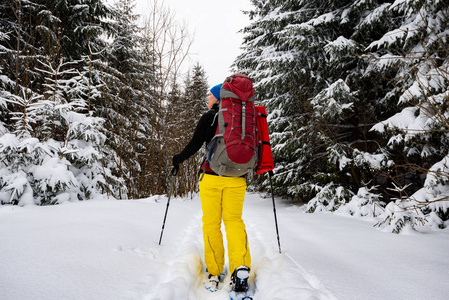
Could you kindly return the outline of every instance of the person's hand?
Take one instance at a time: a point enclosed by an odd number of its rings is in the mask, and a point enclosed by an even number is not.
[[[177,154],[173,156],[172,162],[173,166],[178,166],[181,162],[182,164],[182,160],[180,154]]]
[[[171,173],[173,176],[176,176],[179,170],[179,164],[177,165],[175,165],[172,170]]]

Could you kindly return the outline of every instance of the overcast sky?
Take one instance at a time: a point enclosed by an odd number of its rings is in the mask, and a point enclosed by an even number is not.
[[[241,52],[240,48],[243,38],[243,34],[237,32],[250,23],[249,17],[241,12],[243,10],[249,10],[252,6],[249,0],[226,0],[222,1],[208,0],[157,0],[163,2],[165,6],[175,13],[180,23],[187,22],[190,32],[195,34],[194,42],[191,50],[192,54],[186,63],[185,67],[193,66],[198,62],[203,66],[208,78],[208,82],[210,86],[223,82],[224,79],[231,74],[229,69],[234,60]],[[148,4],[151,0],[137,0],[136,13],[141,14],[148,10]]]

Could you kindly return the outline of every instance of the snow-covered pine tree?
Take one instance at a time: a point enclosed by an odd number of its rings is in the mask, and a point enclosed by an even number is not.
[[[30,93],[22,89],[20,96],[15,96],[8,94],[7,98],[0,98],[0,100],[8,103],[19,108],[16,112],[10,112],[6,111],[5,115],[15,123],[7,125],[11,129],[11,133],[5,126],[0,134],[0,155],[2,158],[0,164],[0,204],[14,204],[21,205],[34,204],[36,200],[33,195],[33,190],[28,173],[29,167],[34,165],[42,154],[40,144],[38,140],[32,136],[32,125],[36,122],[37,114],[40,104],[37,102],[41,96]]]
[[[396,206],[402,207],[402,211],[392,210],[386,213],[385,222],[396,232],[400,232],[402,223],[392,223],[395,218],[400,218],[394,214],[400,214],[405,218],[411,219],[416,212],[416,206],[425,213],[430,226],[445,228],[449,222],[448,163],[449,145],[448,141],[449,117],[447,110],[449,77],[447,44],[449,35],[447,28],[449,21],[449,4],[442,0],[433,1],[429,0],[423,1],[407,0],[385,3],[384,10],[378,13],[390,18],[391,28],[376,40],[369,45],[370,54],[370,67],[391,75],[391,93],[381,100],[387,102],[389,97],[397,101],[395,114],[374,126],[373,130],[383,133],[385,138],[384,150],[395,163],[398,171],[392,179],[399,188],[410,187],[404,191],[406,195],[395,202]]]
[[[93,118],[77,112],[84,110],[87,106],[83,96],[82,80],[76,80],[76,72],[69,67],[77,62],[64,63],[61,61],[54,67],[51,62],[43,63],[43,69],[36,69],[46,75],[46,86],[45,99],[40,103],[39,120],[40,130],[36,132],[36,136],[41,140],[46,154],[39,159],[34,167],[30,168],[29,173],[33,179],[32,184],[36,197],[40,204],[50,204],[88,199],[97,193],[97,184],[106,185],[101,167],[94,167],[90,170],[85,170],[99,163],[100,155],[93,143],[98,147],[103,144],[101,139],[102,135],[99,129],[103,120]]]
[[[91,61],[92,55],[83,58],[85,65],[82,72],[78,71],[76,75],[70,79],[69,88],[67,92],[68,98],[74,109],[68,116],[69,120],[65,143],[78,151],[71,151],[67,156],[71,164],[70,169],[75,173],[79,183],[81,192],[80,198],[87,199],[94,197],[100,193],[117,197],[127,194],[127,189],[122,178],[119,178],[111,171],[114,167],[112,158],[118,155],[106,144],[107,132],[104,125],[106,119],[96,116],[98,114],[94,109],[93,103],[99,103],[102,95],[99,89],[104,85],[100,80],[98,72],[93,66],[97,61]]]
[[[257,94],[269,111],[269,121],[276,167],[274,181],[278,193],[300,199],[307,202],[321,191],[323,201],[330,202],[332,194],[323,190],[344,190],[339,195],[345,195],[339,205],[349,200],[352,193],[356,192],[363,181],[367,182],[374,177],[374,169],[368,162],[371,153],[376,153],[377,146],[369,130],[375,121],[378,107],[377,98],[387,93],[386,81],[373,72],[367,72],[367,64],[362,57],[363,51],[368,44],[377,38],[377,30],[362,31],[360,25],[379,5],[374,1],[269,1],[252,1],[256,8],[248,14],[255,20],[244,31],[246,35],[244,45],[245,52],[238,58],[235,65],[237,71],[247,73],[256,81]],[[377,167],[384,167],[388,160],[381,160]],[[338,209],[338,205],[331,208]]]
[[[102,131],[103,119],[86,115],[87,102],[83,99],[87,87],[83,85],[86,81],[79,78],[74,70],[66,68],[72,64],[60,63],[55,68],[49,63],[44,63],[42,69],[36,69],[47,76],[45,99],[31,94],[29,99],[24,89],[22,98],[16,97],[14,104],[22,108],[17,112],[11,114],[16,122],[14,134],[5,135],[0,142],[3,154],[10,159],[5,164],[6,169],[10,170],[2,184],[10,195],[4,195],[2,202],[22,205],[34,203],[42,205],[90,199],[102,193],[117,196],[117,186],[108,182],[117,180],[104,165],[103,149],[105,137]],[[8,178],[16,181],[8,183]],[[120,184],[118,189],[123,189]],[[9,196],[9,201],[4,197]]]
[[[102,42],[99,36],[107,27],[103,20],[110,12],[99,0],[87,2],[83,1],[19,1],[3,1],[0,22],[3,28],[9,29],[7,40],[1,39],[0,63],[2,74],[0,114],[5,115],[0,146],[2,157],[9,158],[2,161],[2,175],[2,202],[23,205],[32,203],[45,204],[91,198],[98,193],[107,193],[117,197],[116,186],[109,185],[108,180],[115,179],[102,159],[104,136],[101,130],[103,120],[92,117],[86,104],[87,94],[83,92],[91,87],[79,72],[84,66],[80,59],[90,49],[99,49]],[[14,10],[2,10],[6,7]]]
[[[417,1],[413,0],[395,1],[274,1],[253,1],[256,10],[249,12],[254,21],[246,28],[245,53],[236,60],[237,71],[249,73],[257,81],[257,92],[270,112],[270,125],[277,166],[275,180],[278,193],[308,200],[314,198],[313,207],[336,209],[338,205],[328,206],[336,192],[342,195],[354,193],[367,182],[377,186],[387,202],[397,196],[385,190],[393,181],[401,188],[411,183],[405,193],[415,191],[422,186],[422,173],[430,171],[425,184],[429,196],[423,197],[421,189],[418,196],[428,202],[428,214],[435,216],[436,224],[442,228],[448,217],[446,195],[447,120],[446,112],[447,100],[447,7],[446,1]],[[375,131],[384,134],[385,142],[379,141]],[[380,123],[370,130],[377,120],[387,120]],[[340,187],[350,192],[341,193]],[[400,197],[402,201],[411,197]]]
[[[106,83],[101,90],[103,94],[103,102],[96,104],[97,111],[107,120],[106,127],[110,135],[107,143],[116,151],[117,155],[114,159],[115,165],[114,169],[117,176],[125,179],[129,193],[128,197],[141,197],[148,196],[152,186],[146,167],[147,152],[151,147],[151,132],[153,128],[152,119],[152,100],[150,96],[152,74],[149,69],[149,63],[145,61],[140,33],[140,29],[136,24],[139,16],[133,12],[136,1],[128,0],[115,1],[115,18],[111,22],[113,30],[111,34],[111,41],[102,54],[105,60],[101,67],[101,79]]]

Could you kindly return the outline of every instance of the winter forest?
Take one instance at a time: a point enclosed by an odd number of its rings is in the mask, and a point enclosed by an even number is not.
[[[251,24],[243,29],[244,37],[241,55],[235,59],[231,71],[249,75],[254,81],[258,104],[266,106],[269,116],[270,134],[275,163],[273,182],[275,194],[306,205],[307,212],[338,211],[349,215],[382,217],[379,226],[397,234],[405,227],[426,226],[443,229],[449,225],[449,58],[448,39],[449,2],[445,0],[251,0],[253,10],[245,12]],[[199,118],[205,111],[209,82],[200,62],[183,70],[192,40],[189,31],[161,1],[152,1],[151,10],[143,16],[135,14],[133,0],[117,0],[113,6],[102,0],[2,0],[0,6],[0,202],[9,205],[50,205],[92,199],[99,196],[120,199],[136,199],[168,193],[172,157],[187,144]],[[197,172],[204,153],[199,153],[183,164],[175,183],[177,195],[190,196],[197,192]],[[248,178],[251,190],[270,191],[269,183],[265,176]]]

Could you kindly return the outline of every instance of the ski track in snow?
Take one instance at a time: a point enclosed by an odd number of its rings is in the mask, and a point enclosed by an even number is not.
[[[244,216],[246,228],[249,238],[252,261],[250,280],[250,289],[254,294],[254,300],[275,300],[302,299],[331,300],[338,299],[323,287],[319,279],[310,274],[287,253],[279,254],[277,245],[273,245],[272,235],[267,239],[262,231],[258,230],[257,221]],[[163,255],[165,260],[166,270],[162,281],[157,283],[152,291],[142,297],[143,299],[154,300],[194,300],[209,299],[214,300],[229,299],[230,275],[228,271],[217,292],[211,292],[205,289],[203,283],[207,279],[204,273],[202,229],[201,218],[202,214],[198,213],[192,219],[190,223],[180,235],[177,248],[167,249]],[[223,236],[226,249],[226,233],[222,225]]]

